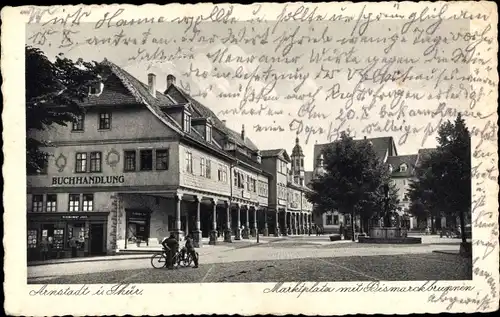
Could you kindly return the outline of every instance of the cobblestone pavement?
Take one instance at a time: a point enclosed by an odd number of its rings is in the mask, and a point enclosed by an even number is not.
[[[385,280],[464,280],[472,278],[470,259],[462,258],[458,256],[429,253],[422,254],[404,254],[389,256],[356,256],[329,258],[320,257],[283,260],[245,261],[229,263],[200,264],[199,269],[189,268],[182,268],[171,270],[148,267],[137,269],[120,269],[113,271],[71,275],[63,275],[29,279],[28,284],[66,284],[119,283],[187,283],[242,282],[319,281],[362,281]]]
[[[204,247],[198,250],[200,254],[200,266],[199,270],[181,269],[172,271],[152,269],[148,255],[136,258],[111,261],[61,263],[28,267],[28,281],[36,283],[47,283],[78,280],[87,283],[107,280],[120,282],[122,276],[132,276],[135,282],[139,282],[143,279],[149,280],[150,275],[164,282],[181,280],[190,281],[198,281],[195,277],[210,268],[209,281],[217,281],[216,277],[210,277],[213,270],[220,273],[219,279],[226,278],[230,281],[236,281],[244,275],[242,271],[254,271],[254,268],[261,268],[258,274],[253,274],[250,281],[258,281],[274,275],[265,275],[271,272],[278,278],[283,270],[289,273],[282,278],[289,280],[299,280],[303,277],[310,280],[323,280],[329,276],[334,280],[354,278],[352,274],[373,278],[390,279],[386,272],[388,270],[400,278],[394,279],[414,279],[420,276],[424,279],[431,279],[433,275],[443,279],[448,275],[451,280],[455,276],[466,278],[471,266],[467,261],[452,255],[433,254],[432,251],[456,251],[459,247],[459,240],[447,239],[429,240],[420,245],[397,245],[361,244],[349,241],[330,242],[326,236],[315,237],[290,237],[269,243],[243,245],[237,248],[226,245]],[[434,270],[437,266],[444,272],[440,275]],[[347,263],[346,268],[342,268],[342,263]],[[310,271],[309,266],[315,268]]]

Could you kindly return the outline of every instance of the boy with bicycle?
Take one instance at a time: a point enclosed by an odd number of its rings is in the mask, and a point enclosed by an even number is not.
[[[198,268],[198,255],[194,248],[194,245],[193,240],[190,234],[186,236],[185,249],[188,255],[190,255],[192,258],[194,263],[194,267],[192,268]],[[185,256],[184,253],[183,256]]]

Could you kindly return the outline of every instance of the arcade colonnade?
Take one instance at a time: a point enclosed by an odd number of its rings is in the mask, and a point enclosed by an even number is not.
[[[230,200],[226,198],[191,194],[178,193],[174,196],[175,202],[175,228],[171,231],[180,241],[187,232],[192,235],[196,248],[202,245],[202,228],[207,225],[204,221],[210,221],[209,244],[216,244],[221,237],[226,242],[231,242],[233,240],[249,239],[251,237],[256,237],[258,233],[268,237],[271,233],[276,237],[290,235],[297,235],[308,234],[311,228],[312,222],[312,218],[311,213],[283,209],[274,210],[267,207],[259,206],[259,204],[239,199]],[[182,202],[186,200],[195,204],[193,219],[194,228],[189,226],[190,221],[187,221],[183,231],[181,220],[182,208]],[[202,213],[202,205],[207,203],[209,206],[209,215]],[[189,215],[190,210],[186,210]]]

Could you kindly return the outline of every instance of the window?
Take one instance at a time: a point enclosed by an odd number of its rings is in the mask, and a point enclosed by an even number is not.
[[[186,152],[186,172],[191,173],[193,173],[193,166],[192,153],[190,152]]]
[[[239,188],[240,188],[244,189],[245,187],[245,175],[242,173],[240,173],[239,176]]]
[[[56,212],[57,210],[57,195],[53,194],[49,194],[51,195],[47,195],[46,206],[46,212]]]
[[[212,138],[212,127],[209,125],[207,125],[206,128],[206,141],[211,142]]]
[[[247,175],[246,178],[246,187],[249,192],[251,189],[251,180],[249,175]]]
[[[76,173],[83,173],[87,171],[87,153],[76,153]]]
[[[183,119],[184,123],[183,124],[183,128],[185,132],[190,132],[191,124],[191,115],[186,112],[184,112]]]
[[[219,165],[218,174],[218,180],[225,183],[227,182],[227,167],[222,165]]]
[[[136,169],[136,151],[125,151],[124,154],[124,171],[135,171]]]
[[[156,170],[168,170],[169,164],[169,151],[166,149],[162,149],[164,150],[156,150]]]
[[[71,212],[75,212],[80,210],[80,195],[78,194],[70,194],[69,197],[69,211]]]
[[[255,192],[256,192],[256,179],[252,179],[251,182],[252,180],[252,191]]]
[[[403,164],[400,165],[400,172],[406,172],[407,170],[407,165],[403,163]]]
[[[206,169],[205,158],[201,158],[200,165],[200,174],[201,176],[205,176],[206,174]]]
[[[286,174],[287,172],[287,163],[285,161],[279,160],[278,167],[278,171],[283,174]]]
[[[333,218],[333,223],[334,225],[338,225],[339,223],[339,217],[338,215],[334,215]]]
[[[300,165],[303,169],[304,165],[304,160],[305,159],[301,158],[301,165]]]
[[[43,212],[43,195],[33,195],[32,198],[32,212]]]
[[[211,177],[211,162],[208,158],[206,161],[206,172],[205,176],[210,179]]]
[[[140,170],[143,171],[148,171],[152,170],[153,164],[153,157],[152,150],[141,150],[140,153]]]
[[[98,95],[102,93],[103,88],[103,84],[101,83],[99,84],[95,84],[90,86],[89,89],[89,94],[92,95]]]
[[[101,172],[102,160],[102,156],[101,152],[91,152],[90,155],[90,172]]]
[[[77,116],[73,122],[72,127],[72,131],[83,131],[84,129],[84,115],[82,114],[78,115]]]
[[[234,175],[234,185],[238,188],[244,189],[245,187],[245,176],[241,173],[237,171],[236,171]]]
[[[93,209],[93,194],[84,194],[83,197],[83,211],[92,211]]]
[[[333,225],[333,216],[331,215],[326,215],[326,225]]]
[[[111,125],[111,114],[108,112],[102,112],[100,113],[99,114],[99,129],[110,129]]]

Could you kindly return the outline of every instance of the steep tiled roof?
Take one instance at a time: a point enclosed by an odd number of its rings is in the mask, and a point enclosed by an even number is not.
[[[265,158],[266,157],[274,157],[282,155],[288,162],[290,162],[290,158],[288,154],[285,149],[270,149],[268,150],[262,150],[261,153],[261,157]]]
[[[145,105],[152,113],[169,126],[178,132],[182,132],[180,125],[169,116],[165,114],[161,111],[161,107],[174,104],[169,98],[159,92],[156,92],[156,98],[149,93],[148,87],[129,73],[113,63],[105,59],[101,64],[108,67],[111,72],[111,74],[116,76],[129,93],[130,95],[129,99],[118,98],[113,102],[120,102],[122,105],[125,101],[130,102],[131,98],[133,98],[137,104]],[[93,103],[101,103],[106,101],[98,99],[99,100],[93,99]],[[100,98],[96,96],[91,98]]]
[[[261,156],[264,157],[272,157],[277,156],[285,149],[272,149],[268,150],[262,150],[261,152]]]
[[[121,85],[126,89],[122,94],[130,99],[118,98],[117,99],[114,104],[124,104],[124,100],[130,103],[132,100],[137,104],[145,105],[152,113],[170,127],[186,138],[199,144],[202,144],[220,154],[225,156],[229,156],[215,143],[215,139],[208,143],[194,128],[189,133],[185,133],[179,123],[178,123],[170,116],[162,110],[166,107],[178,105],[168,96],[156,90],[155,97],[150,94],[148,86],[117,65],[105,59],[101,64],[108,67],[112,75],[116,76],[119,80]],[[93,102],[102,104],[105,100],[100,99],[100,96],[96,96],[97,100]]]
[[[387,161],[387,165],[388,164],[392,165],[393,171],[391,175],[393,177],[410,177],[413,175],[414,169],[415,168],[418,156],[417,154],[413,154],[415,155],[410,155],[394,156],[388,157]],[[400,170],[400,166],[404,163],[407,167],[407,170],[403,172]]]
[[[420,164],[420,162],[430,156],[432,152],[436,151],[436,148],[422,148],[424,149],[419,149],[418,153],[418,157],[417,160],[416,165]]]
[[[375,152],[377,156],[380,160],[384,160],[387,154],[389,156],[393,155],[397,155],[397,153],[393,138],[391,137],[380,137],[378,138],[369,138],[365,140],[372,142]],[[319,156],[324,149],[332,143],[328,143],[324,144],[315,144],[314,149],[314,166],[316,166]],[[356,142],[362,141],[365,139],[353,140]]]
[[[221,131],[225,134],[233,141],[239,145],[247,148],[253,151],[257,151],[258,149],[256,145],[247,137],[244,138],[246,139],[242,141],[241,134],[229,128],[216,116],[214,112],[207,107],[202,104],[192,97],[186,92],[179,87],[175,85],[171,85],[165,93],[169,93],[170,89],[176,89],[186,100],[186,101],[190,102],[195,109],[201,117],[212,118],[214,127]]]

